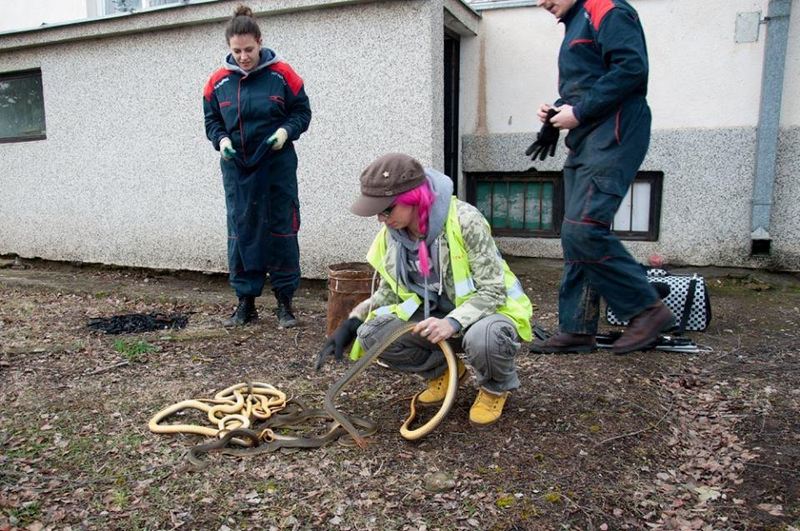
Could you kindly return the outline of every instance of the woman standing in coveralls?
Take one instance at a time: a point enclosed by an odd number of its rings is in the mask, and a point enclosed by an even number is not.
[[[565,143],[570,150],[564,168],[565,208],[561,239],[565,264],[559,295],[559,333],[543,341],[536,341],[530,350],[538,352],[583,352],[594,350],[599,312],[599,297],[603,297],[622,320],[630,320],[630,326],[612,348],[615,353],[622,354],[646,347],[653,342],[661,331],[674,325],[673,316],[645,277],[643,269],[632,257],[610,229],[615,214],[647,151],[650,137],[651,115],[647,102],[648,62],[644,34],[636,11],[624,0],[539,0],[539,4],[565,24],[565,34],[559,57],[559,98],[552,107],[559,112],[549,120],[556,128],[569,130]],[[543,104],[537,113],[542,122],[548,120],[549,104]]]
[[[230,50],[222,67],[213,73],[205,86],[203,103],[207,138],[220,153],[227,211],[229,279],[239,301],[233,315],[225,322],[225,326],[239,326],[258,319],[254,298],[261,295],[268,274],[277,303],[276,313],[281,327],[287,328],[298,325],[292,309],[292,299],[300,280],[299,251],[297,236],[300,224],[297,175],[297,158],[293,143],[309,127],[311,112],[301,77],[272,50],[262,46],[261,32],[249,8],[240,4],[226,27],[225,36]]]

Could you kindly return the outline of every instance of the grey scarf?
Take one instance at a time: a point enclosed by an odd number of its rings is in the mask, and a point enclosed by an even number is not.
[[[398,248],[396,278],[411,291],[422,297],[425,302],[424,309],[425,318],[429,317],[430,311],[438,309],[446,312],[452,310],[453,304],[443,294],[443,273],[440,269],[439,247],[437,242],[444,228],[448,213],[453,189],[453,184],[450,178],[440,172],[425,167],[425,174],[435,196],[429,215],[427,233],[424,238],[424,243],[427,247],[430,260],[431,270],[428,277],[423,276],[419,267],[419,246],[421,242],[413,237],[405,230],[388,229],[393,239],[400,244]],[[435,283],[430,283],[429,279],[436,279]]]

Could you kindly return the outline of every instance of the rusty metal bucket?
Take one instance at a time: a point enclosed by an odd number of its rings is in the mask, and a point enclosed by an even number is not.
[[[357,262],[348,262],[330,265],[328,269],[328,287],[329,291],[327,305],[326,336],[330,336],[357,304],[368,298],[371,294],[371,286],[374,270],[369,264]],[[380,279],[376,277],[376,287]]]

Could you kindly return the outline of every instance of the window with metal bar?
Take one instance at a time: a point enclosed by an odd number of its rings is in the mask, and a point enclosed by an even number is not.
[[[478,208],[491,224],[493,234],[500,236],[541,237],[559,237],[564,207],[562,172],[482,172],[465,174],[467,183],[467,200]],[[623,239],[654,241],[659,237],[660,212],[663,172],[640,172],[624,199],[614,219],[612,230]]]
[[[509,173],[468,173],[468,200],[480,210],[491,224],[494,234],[499,235],[557,237],[563,213],[563,196],[560,172],[511,172]]]

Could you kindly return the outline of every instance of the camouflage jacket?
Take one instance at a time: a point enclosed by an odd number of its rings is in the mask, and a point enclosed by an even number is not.
[[[473,297],[446,315],[462,324],[462,331],[483,317],[494,314],[505,301],[506,295],[502,258],[491,235],[489,224],[483,215],[473,206],[458,199],[456,209],[476,291]],[[364,320],[371,309],[402,302],[397,294],[393,292],[389,284],[382,279],[379,286],[369,299],[362,302],[349,315]],[[444,283],[444,292],[451,301],[456,301],[456,296],[447,240],[444,229],[437,239],[441,264],[440,270],[443,277],[440,281]],[[399,243],[390,239],[385,259],[387,271],[396,272],[396,262]]]

